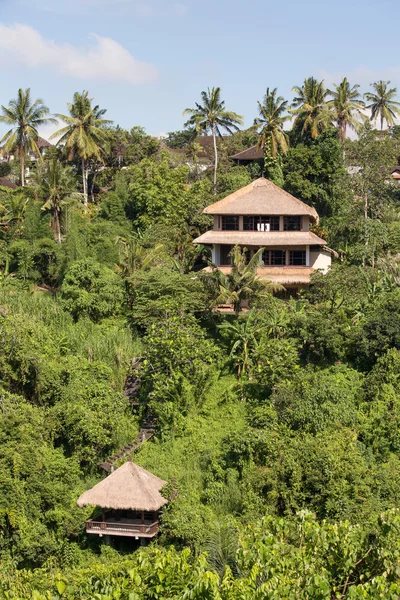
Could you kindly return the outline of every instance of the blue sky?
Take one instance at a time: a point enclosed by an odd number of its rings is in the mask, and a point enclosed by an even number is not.
[[[149,133],[156,135],[183,127],[182,110],[199,99],[201,90],[219,84],[228,108],[244,115],[246,125],[250,125],[256,115],[256,102],[261,99],[267,86],[277,87],[280,93],[291,100],[291,87],[311,75],[323,78],[329,84],[345,75],[365,91],[369,83],[377,79],[389,79],[400,89],[399,40],[397,12],[394,0],[337,0],[331,3],[324,0],[288,0],[281,2],[266,0],[75,0],[0,0],[0,67],[1,71],[0,104],[7,104],[19,87],[31,87],[33,96],[42,97],[53,112],[66,112],[66,104],[76,90],[88,89],[99,105],[108,109],[107,117],[124,127],[143,125]]]

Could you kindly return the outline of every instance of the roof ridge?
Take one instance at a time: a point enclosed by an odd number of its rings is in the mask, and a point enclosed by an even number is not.
[[[304,211],[304,214],[308,214],[318,220],[318,215],[314,207],[309,205],[278,186],[270,180],[264,177],[260,177],[241,188],[210,205],[204,209],[204,214],[218,214],[218,209],[224,209],[230,204],[238,200],[257,189],[264,187],[271,192],[270,202],[278,204],[286,199]],[[268,198],[259,197],[254,199],[254,197],[248,200],[251,201],[261,203],[268,201]]]

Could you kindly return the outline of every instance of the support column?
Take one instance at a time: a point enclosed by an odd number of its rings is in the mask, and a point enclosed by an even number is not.
[[[214,265],[220,266],[220,245],[218,244],[214,244],[212,248],[212,261]]]
[[[309,267],[310,265],[310,247],[308,244],[306,247],[306,266]]]
[[[279,218],[279,231],[284,231],[284,218],[285,217],[281,216]]]

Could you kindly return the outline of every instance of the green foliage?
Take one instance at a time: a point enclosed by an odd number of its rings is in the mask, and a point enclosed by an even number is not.
[[[178,314],[193,313],[203,311],[206,307],[207,295],[201,279],[190,274],[183,274],[179,272],[161,268],[153,268],[148,271],[141,271],[134,273],[130,280],[132,292],[132,312],[134,321],[136,325],[147,328],[156,323],[161,319],[166,320],[170,316]]]
[[[142,394],[150,404],[151,411],[158,416],[159,424],[162,428],[176,425],[192,406],[200,403],[209,381],[213,376],[219,351],[206,336],[193,317],[189,314],[174,315],[151,325],[144,340],[145,345],[143,365],[144,371],[144,385]]]
[[[341,214],[346,208],[350,200],[349,189],[349,177],[344,168],[343,152],[335,131],[329,130],[309,143],[301,143],[290,148],[283,165],[285,183],[284,188],[290,193],[315,207],[320,216],[327,216]]]
[[[169,151],[139,126],[127,131],[103,121],[104,111],[92,103],[87,92],[75,95],[63,133],[66,149],[48,149],[43,162],[30,162],[29,188],[0,189],[0,594],[10,600],[94,599],[99,600],[183,599],[242,600],[273,598],[399,598],[399,516],[394,509],[400,503],[400,331],[399,327],[400,241],[399,188],[389,175],[400,153],[398,130],[378,132],[365,125],[357,140],[345,140],[347,127],[355,125],[360,101],[357,88],[344,80],[330,93],[315,78],[308,78],[295,99],[296,125],[287,135],[282,127],[288,102],[269,89],[258,120],[266,164],[234,165],[230,156],[258,142],[256,127],[216,139],[214,182],[208,149],[203,153],[192,129],[168,134]],[[340,254],[328,274],[313,274],[310,287],[289,301],[272,295],[278,288],[256,278],[260,252],[248,262],[245,249],[234,248],[232,273],[200,273],[212,261],[210,248],[193,246],[193,240],[213,226],[203,208],[252,182],[267,167],[267,176],[318,210],[323,220],[311,229]],[[111,546],[83,531],[92,509],[77,509],[76,498],[103,477],[95,465],[134,441],[141,427],[154,423],[155,435],[134,454],[133,460],[169,483],[163,492],[169,500],[161,515],[159,539],[148,548],[137,549],[135,540],[111,540]],[[194,127],[213,136],[238,124],[238,116],[226,110],[216,87],[189,113]],[[212,310],[219,302],[233,302],[236,315]],[[78,203],[76,176],[82,174],[86,204]],[[16,158],[11,165],[13,180],[24,163]],[[388,101],[394,100],[393,90],[384,89]],[[244,300],[251,310],[240,310]]]
[[[94,321],[98,321],[103,318],[117,314],[121,311],[124,295],[121,281],[118,275],[106,267],[91,259],[83,259],[71,265],[65,276],[61,291],[61,299],[65,308],[69,311],[76,320],[86,315]]]

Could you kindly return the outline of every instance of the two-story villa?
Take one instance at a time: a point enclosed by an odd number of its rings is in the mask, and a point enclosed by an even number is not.
[[[260,178],[245,187],[206,208],[204,213],[214,216],[214,228],[195,239],[194,243],[212,246],[212,263],[225,272],[229,272],[231,265],[230,253],[235,244],[247,248],[250,257],[260,248],[264,248],[257,275],[270,281],[282,284],[291,293],[309,285],[310,275],[317,269],[326,272],[329,268],[333,251],[327,248],[325,241],[310,231],[310,225],[318,223],[319,218],[315,209],[300,201],[265,178]]]

